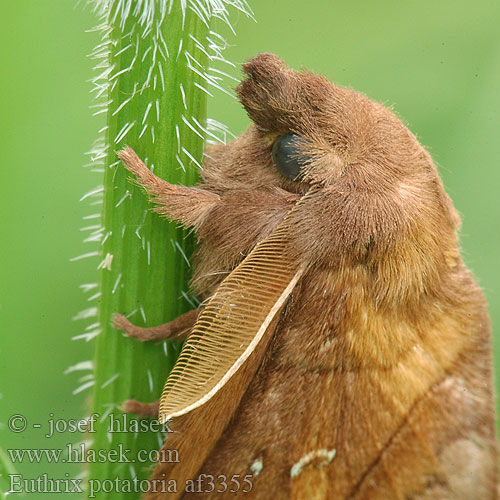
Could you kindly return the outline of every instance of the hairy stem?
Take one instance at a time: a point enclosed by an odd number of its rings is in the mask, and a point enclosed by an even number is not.
[[[126,416],[128,432],[116,432],[118,423],[111,429],[112,420],[119,421],[122,431],[125,419],[118,406],[129,398],[149,403],[159,398],[165,380],[180,350],[179,344],[174,342],[144,343],[125,337],[110,326],[113,313],[123,313],[137,326],[151,326],[169,321],[197,304],[186,292],[192,241],[183,231],[151,211],[144,193],[129,181],[127,173],[116,156],[116,151],[129,144],[156,174],[173,183],[190,184],[197,179],[202,156],[203,140],[208,136],[214,137],[214,131],[206,127],[205,102],[209,87],[218,87],[217,79],[208,70],[209,61],[219,59],[222,48],[216,34],[209,30],[212,17],[226,18],[225,3],[208,0],[192,2],[157,0],[99,0],[95,7],[102,20],[103,40],[92,55],[99,61],[94,91],[102,102],[96,106],[98,113],[106,112],[107,124],[93,151],[94,169],[104,169],[104,185],[87,196],[95,204],[102,202],[102,220],[92,233],[100,243],[99,289],[96,295],[98,320],[87,327],[87,340],[96,338],[94,369],[92,413],[99,416],[89,436],[92,444],[89,453],[89,487],[97,498],[139,498],[141,487],[137,481],[147,478],[152,461],[149,452],[162,446],[164,435],[139,428],[138,432],[132,431],[140,419]],[[94,454],[104,454],[104,459],[97,462]],[[117,461],[112,450],[118,450]],[[235,4],[242,11],[245,5]],[[95,313],[89,308],[88,317]]]

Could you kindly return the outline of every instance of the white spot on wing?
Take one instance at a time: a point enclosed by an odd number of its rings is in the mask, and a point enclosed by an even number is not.
[[[251,471],[254,476],[258,476],[263,469],[263,463],[262,459],[257,459],[251,464],[250,469]]]
[[[291,467],[290,472],[290,477],[297,477],[303,470],[306,467],[314,462],[317,467],[322,467],[329,464],[332,461],[336,454],[336,449],[318,449],[310,452],[301,458]]]

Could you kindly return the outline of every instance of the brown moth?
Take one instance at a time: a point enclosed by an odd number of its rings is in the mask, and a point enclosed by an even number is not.
[[[319,499],[497,499],[497,455],[489,320],[483,295],[460,257],[457,236],[459,218],[445,192],[430,156],[392,111],[353,90],[336,86],[319,75],[291,70],[274,54],[260,54],[242,67],[247,76],[236,90],[253,124],[233,142],[208,147],[200,184],[195,187],[176,186],[156,177],[128,147],[119,156],[153,198],[157,212],[195,230],[198,241],[192,284],[193,291],[205,300],[201,309],[186,313],[168,324],[145,329],[133,326],[122,316],[115,316],[115,326],[140,339],[187,338],[181,356],[168,379],[160,406],[160,419],[174,419],[164,449],[179,451],[180,463],[157,462],[146,500],[169,498]],[[202,494],[188,487],[189,481],[213,477],[216,490]],[[159,405],[129,401],[126,409],[144,414],[155,414]],[[161,492],[157,483],[175,479],[178,493]]]

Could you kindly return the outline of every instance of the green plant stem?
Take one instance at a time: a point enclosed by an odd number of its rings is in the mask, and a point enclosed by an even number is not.
[[[187,294],[187,282],[192,241],[181,229],[152,212],[145,194],[129,181],[129,175],[118,161],[116,151],[129,144],[157,175],[173,183],[190,184],[197,179],[199,169],[195,162],[201,163],[203,140],[192,128],[205,123],[206,94],[197,85],[206,85],[203,75],[209,62],[199,43],[208,34],[208,27],[192,9],[183,9],[181,2],[170,3],[170,12],[162,12],[162,2],[134,2],[117,0],[107,2],[104,48],[108,59],[100,85],[104,85],[108,97],[106,140],[102,153],[105,158],[98,318],[100,331],[96,338],[94,391],[92,412],[100,415],[95,430],[90,436],[92,452],[107,454],[104,462],[89,464],[89,485],[98,488],[106,480],[146,479],[150,473],[151,460],[136,456],[140,450],[156,450],[162,443],[163,436],[153,432],[110,432],[111,417],[123,421],[123,413],[116,407],[129,398],[150,403],[159,398],[165,379],[178,354],[180,345],[170,342],[149,344],[126,338],[111,326],[112,313],[124,313],[138,326],[151,326],[166,322],[195,306]],[[140,498],[140,491],[120,492],[114,485],[111,493],[101,492],[94,498]],[[121,447],[135,463],[115,462],[108,455]],[[129,425],[138,420],[128,416]]]

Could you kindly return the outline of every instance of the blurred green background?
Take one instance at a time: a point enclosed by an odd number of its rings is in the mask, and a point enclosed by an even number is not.
[[[70,318],[88,306],[79,285],[97,281],[96,258],[70,262],[70,258],[96,249],[83,243],[81,228],[93,223],[81,219],[98,211],[77,200],[102,180],[82,167],[104,116],[91,117],[90,83],[92,62],[87,56],[99,39],[95,32],[84,33],[97,23],[89,9],[70,0],[25,0],[21,2],[3,2],[0,20],[1,63],[0,96],[1,147],[0,246],[0,447],[58,448],[80,437],[65,434],[45,439],[48,418],[78,418],[83,416],[87,392],[72,394],[85,372],[62,374],[67,367],[92,358],[91,343],[70,338],[82,333],[83,326]],[[500,328],[500,270],[498,264],[500,189],[500,91],[500,3],[496,0],[459,1],[339,1],[255,0],[251,2],[257,24],[242,15],[232,15],[237,37],[222,29],[231,45],[224,55],[237,65],[261,51],[274,51],[295,68],[307,67],[341,84],[351,86],[384,103],[391,104],[436,159],[447,190],[463,218],[461,241],[465,260],[476,275],[488,299],[494,327]],[[209,101],[209,115],[228,125],[238,135],[249,123],[238,102],[220,94]],[[24,463],[16,467],[29,478],[45,472],[54,477],[77,474],[79,465]],[[16,412],[27,416],[28,429],[16,435],[6,428],[7,418]],[[500,342],[496,341],[497,360],[500,367]],[[239,69],[231,72],[239,78]]]

